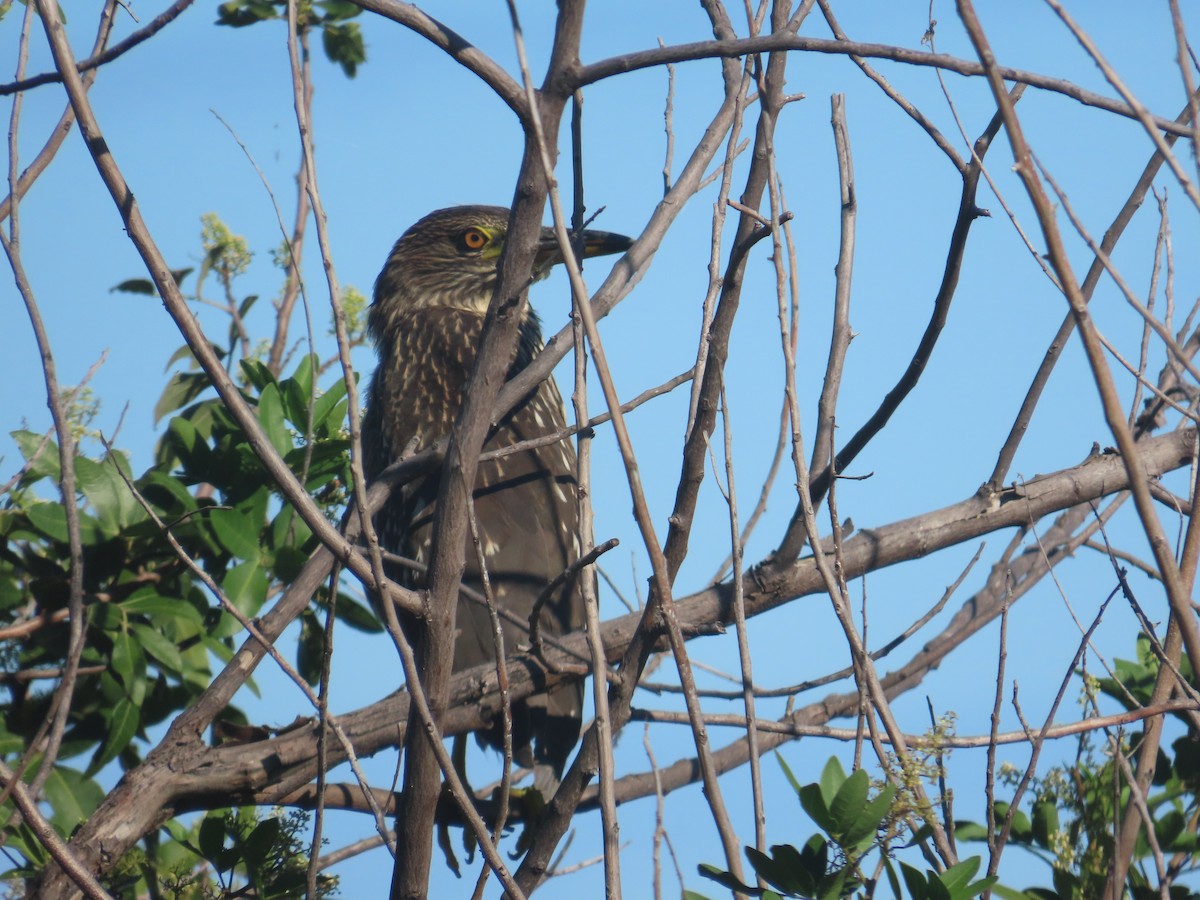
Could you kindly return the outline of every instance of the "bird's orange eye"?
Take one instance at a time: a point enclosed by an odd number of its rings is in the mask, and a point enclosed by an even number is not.
[[[488,236],[478,228],[471,228],[464,233],[462,239],[464,244],[467,249],[475,251],[481,250],[488,242]]]

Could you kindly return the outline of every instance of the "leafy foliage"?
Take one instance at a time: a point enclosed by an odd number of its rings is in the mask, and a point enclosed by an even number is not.
[[[347,77],[352,78],[356,75],[357,67],[366,61],[365,43],[358,23],[349,21],[361,13],[361,8],[345,0],[306,0],[298,5],[298,30],[303,32],[318,26],[321,30],[323,48],[329,60],[339,65]],[[228,0],[218,7],[217,24],[235,27],[244,27],[272,19],[287,19],[287,0]]]
[[[1130,801],[1130,790],[1113,755],[1115,737],[1101,751],[1087,732],[1082,734],[1075,761],[1030,779],[1030,811],[1016,810],[1009,842],[1050,864],[1052,888],[996,889],[1001,896],[1079,900],[1102,895],[1114,851],[1112,823]],[[1152,786],[1155,790],[1146,798],[1157,842],[1169,863],[1172,879],[1194,868],[1199,846],[1195,825],[1200,818],[1200,765],[1199,741],[1190,719],[1181,712],[1171,716],[1185,731],[1171,743],[1171,753],[1158,750]],[[1148,706],[1160,663],[1149,637],[1143,633],[1137,638],[1136,660],[1114,660],[1112,677],[1084,680],[1085,703],[1093,707],[1100,693],[1128,708]],[[1151,845],[1142,834],[1136,844],[1126,886],[1134,900],[1160,896]],[[959,840],[987,840],[986,826],[960,822],[955,830]],[[1000,782],[1015,785],[1019,776],[1014,766],[1003,765],[999,774]],[[1200,897],[1180,884],[1169,885],[1171,898]],[[1003,823],[1011,803],[998,800],[994,808],[995,821]],[[1195,678],[1185,656],[1178,668],[1194,689]],[[1136,765],[1137,743],[1119,748]]]
[[[968,900],[995,884],[996,878],[973,880],[981,864],[978,857],[966,860],[943,872],[921,871],[900,861],[898,876],[891,857],[893,845],[902,830],[900,792],[893,784],[882,784],[872,793],[868,773],[861,768],[847,776],[838,759],[829,758],[818,782],[800,785],[784,761],[778,758],[804,810],[822,832],[811,836],[800,849],[788,844],[772,846],[768,855],[748,846],[745,854],[759,880],[771,888],[761,888],[744,884],[731,873],[709,865],[699,866],[701,874],[732,890],[766,898],[795,897],[823,900],[873,894],[876,884],[864,873],[863,860],[878,848],[894,896],[903,897],[902,886],[913,900]]]
[[[157,893],[182,900],[222,900],[248,896],[272,900],[304,896],[308,863],[307,849],[301,837],[308,824],[309,814],[297,811],[260,818],[252,808],[213,810],[185,827],[175,819],[167,823],[155,844],[159,852],[152,856],[143,852],[128,853],[109,880],[110,889],[119,895],[143,896],[147,886],[154,885]],[[336,896],[337,878],[318,874],[314,898]]]
[[[896,851],[920,841],[924,828],[905,845],[897,845],[904,794],[888,784],[877,788],[873,796],[867,772],[858,770],[847,776],[836,758],[829,759],[819,781],[801,786],[781,758],[780,762],[807,815],[821,830],[799,847],[776,844],[765,854],[747,846],[745,853],[755,874],[769,889],[743,884],[728,871],[702,864],[699,873],[725,887],[754,896],[819,898],[872,897],[879,886],[864,875],[863,860],[877,848],[892,896],[922,900],[967,899],[987,889],[1005,900],[1085,900],[1102,895],[1113,853],[1112,821],[1129,802],[1129,789],[1111,755],[1100,755],[1085,731],[1074,764],[1055,768],[1031,781],[1029,810],[1014,811],[1009,842],[1049,864],[1051,885],[1013,889],[990,877],[975,880],[983,861],[973,856],[942,872],[917,868],[896,857]],[[1145,800],[1153,820],[1155,838],[1168,866],[1168,893],[1173,900],[1196,900],[1200,895],[1178,883],[1179,876],[1195,869],[1200,852],[1197,824],[1200,819],[1200,744],[1186,715],[1175,716],[1186,731],[1171,744],[1172,754],[1159,751],[1152,792]],[[1097,691],[1128,705],[1147,705],[1159,663],[1149,636],[1138,637],[1136,661],[1115,660],[1113,678],[1085,680],[1086,701],[1094,704]],[[1126,885],[1129,898],[1144,900],[1161,896],[1151,845],[1142,834],[1137,842]],[[988,826],[963,820],[954,829],[959,846],[988,840]],[[993,811],[998,830],[1010,812],[1011,803],[998,799]],[[1006,763],[998,774],[1001,784],[1017,784],[1018,770]],[[1195,686],[1190,667],[1183,667],[1185,677]],[[1137,746],[1122,751],[1136,758]]]
[[[178,715],[211,683],[211,660],[226,661],[243,636],[229,606],[250,618],[294,579],[317,543],[305,521],[273,489],[243,431],[210,389],[209,381],[185,347],[171,358],[186,365],[169,379],[155,413],[169,418],[150,467],[136,475],[128,454],[106,447],[93,456],[79,446],[74,459],[80,513],[85,635],[78,679],[61,749],[42,789],[52,824],[66,838],[95,811],[105,795],[97,776],[113,764],[123,771],[140,763],[149,729]],[[68,657],[71,554],[66,515],[57,489],[61,467],[58,444],[50,436],[21,430],[12,434],[25,462],[0,499],[0,632],[5,638],[0,660],[5,695],[0,711],[0,753],[29,780],[39,767],[37,748],[58,696],[52,689]],[[337,379],[320,388],[318,358],[305,354],[285,377],[245,354],[246,344],[233,327],[220,357],[236,362],[243,393],[272,444],[330,519],[341,514],[349,484],[346,385]],[[166,826],[166,840],[149,839],[123,863],[116,888],[142,894],[166,872],[184,896],[216,896],[205,874],[203,891],[189,873],[203,862],[226,891],[241,878],[260,896],[294,896],[297,882],[295,824],[274,816],[257,822],[249,811],[205,817],[194,830],[173,819]],[[214,273],[230,292],[250,255],[215,218],[205,221],[205,271]],[[31,877],[48,862],[45,850],[15,815],[11,802],[0,808],[0,824],[7,847],[25,860],[16,874]],[[340,620],[359,629],[379,631],[374,615],[356,598],[341,592],[335,609]],[[321,655],[308,640],[295,651],[298,670],[313,684],[319,677]],[[321,638],[319,616],[330,600],[324,587],[302,617],[305,633]],[[242,723],[246,716],[229,706],[222,719]],[[126,281],[117,289],[139,293],[139,284]]]

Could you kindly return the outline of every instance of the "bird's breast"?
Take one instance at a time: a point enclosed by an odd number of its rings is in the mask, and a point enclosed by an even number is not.
[[[438,308],[415,310],[394,322],[383,358],[376,372],[370,402],[377,404],[390,452],[393,457],[415,441],[417,450],[448,433],[459,410],[466,384],[473,367],[483,328],[484,315],[460,309]]]

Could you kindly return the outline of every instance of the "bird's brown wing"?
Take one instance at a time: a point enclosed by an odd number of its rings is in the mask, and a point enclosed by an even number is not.
[[[579,557],[575,456],[569,439],[565,439],[483,464],[474,501],[488,575],[497,604],[528,621],[538,596]],[[552,766],[558,776],[578,738],[582,716],[583,684],[575,681],[526,701],[530,732],[536,736],[535,761]],[[503,423],[493,443],[503,446],[563,429],[565,425],[562,403],[553,381],[547,381]],[[583,628],[585,616],[578,574],[559,586],[540,610],[539,626],[543,634],[559,635]],[[504,635],[509,654],[515,639],[527,646],[529,637],[513,627]],[[476,556],[470,556],[465,577],[478,579]],[[465,631],[459,639],[459,649],[467,644]],[[472,616],[484,612],[473,604]],[[474,633],[479,634],[477,622],[472,623]],[[493,658],[490,646],[484,658]],[[518,736],[514,718],[514,737]]]
[[[526,623],[539,594],[578,557],[575,457],[569,438],[481,463],[476,480],[475,513],[491,588],[498,605]],[[419,446],[450,431],[482,331],[482,316],[442,310],[418,310],[397,323],[404,326],[385,338],[380,357],[387,361],[374,373],[364,426],[367,475],[372,478],[412,441]],[[559,773],[578,736],[582,712],[582,685],[576,682],[513,706],[514,748],[522,764],[541,763]],[[375,517],[382,546],[426,564],[430,561],[433,515],[440,476],[434,473],[403,488]],[[545,381],[497,426],[485,447],[500,448],[565,428],[562,399],[552,380]],[[493,631],[487,608],[464,598],[457,603],[456,671],[495,660]],[[583,627],[584,609],[577,579],[562,585],[543,607],[539,626],[545,634],[558,635]],[[510,376],[522,368],[542,346],[536,317],[528,317]],[[504,637],[507,658],[529,645],[528,630],[505,620]],[[478,553],[468,537],[463,583],[482,592]],[[424,585],[424,576],[399,566],[389,566],[389,577],[416,588]],[[494,747],[502,745],[500,726],[480,737]]]
[[[474,498],[475,516],[490,589],[497,605],[527,623],[539,594],[578,557],[577,498],[573,451],[568,438],[556,443],[515,453],[481,463]],[[520,763],[550,765],[558,776],[578,737],[582,715],[582,683],[564,685],[513,706],[513,747]],[[565,425],[561,401],[552,382],[546,382],[499,426],[486,448],[499,448],[561,429]],[[464,598],[458,602],[454,669],[459,670],[495,660],[495,641],[489,612],[483,605]],[[578,577],[562,584],[541,608],[539,626],[543,634],[560,635],[583,627],[584,612]],[[413,520],[407,537],[410,552],[419,562],[429,561],[433,506],[429,504]],[[502,618],[506,658],[529,647],[528,629]],[[482,592],[478,550],[468,539],[463,584]],[[480,734],[483,741],[498,748],[503,744],[499,722],[494,730]]]

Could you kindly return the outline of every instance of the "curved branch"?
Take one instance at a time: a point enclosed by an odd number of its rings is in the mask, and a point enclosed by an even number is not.
[[[1026,394],[1021,407],[1012,425],[987,484],[992,489],[998,489],[1008,472],[1046,385],[1075,328],[1075,315],[1068,310],[1059,329],[1051,341]],[[1128,197],[1106,231],[1100,243],[1100,252],[1111,254],[1143,201],[1164,162],[1164,157],[1155,149]],[[1105,268],[1097,253],[1080,286],[1085,302],[1089,302]],[[1175,121],[1182,126],[1191,126],[1191,104],[1196,98],[1192,97]],[[1173,145],[1175,138],[1174,134],[1167,139],[1169,145]]]
[[[313,722],[304,722],[265,741],[208,747],[198,742],[167,744],[138,768],[129,772],[98,813],[78,832],[70,847],[93,872],[109,865],[145,833],[177,812],[239,802],[276,803],[310,782],[316,771],[316,730]],[[855,534],[843,547],[847,580],[1003,529],[1022,527],[1061,510],[1078,509],[1088,515],[1087,501],[1126,490],[1129,478],[1119,454],[1101,454],[1082,463],[988,497],[972,496],[952,506]],[[447,736],[487,727],[501,706],[495,668],[486,664],[454,675],[442,731]],[[824,592],[824,586],[811,557],[790,563],[759,566],[747,584],[746,616],[760,615],[806,595]],[[338,719],[360,757],[403,743],[409,696],[401,691]],[[914,685],[969,633],[975,632],[993,618],[970,597],[940,636],[928,642],[913,660],[881,679],[889,697]],[[585,634],[576,633],[563,639],[567,652],[547,648],[549,666],[559,665],[564,671],[554,673],[527,654],[509,659],[509,693],[514,702],[571,677],[565,670],[587,651]],[[688,636],[712,632],[714,624],[731,620],[730,585],[716,585],[677,601],[680,623]],[[1143,462],[1151,478],[1189,464],[1197,441],[1194,429],[1139,442]],[[638,631],[640,613],[607,621],[601,630],[609,662],[618,660]],[[812,724],[855,711],[857,692],[828,698],[797,711],[795,722]],[[731,765],[746,752],[731,745],[716,753],[717,768]],[[664,786],[672,786],[687,773],[663,770]],[[759,735],[768,750],[774,737]],[[331,750],[330,765],[336,764],[339,755]]]
[[[97,68],[117,58],[153,36],[182,13],[195,0],[177,0],[173,4],[153,19],[145,26],[103,52],[96,53],[76,64],[79,72],[86,72]],[[42,74],[0,85],[0,96],[13,94],[46,84],[63,82],[62,72],[56,71]]]
[[[884,44],[796,36],[788,31],[757,37],[697,42],[634,52],[583,66],[578,70],[576,86],[582,87],[612,76],[650,67],[713,58],[728,58],[775,51],[798,51],[881,59],[912,65],[936,68],[966,76],[981,77],[987,74],[982,63],[945,54]],[[1071,98],[1082,104],[1140,121],[1142,117],[1160,131],[1188,138],[1192,136],[1191,128],[1166,118],[1136,110],[1124,102],[1086,90],[1067,80],[1005,66],[996,66],[995,71],[1003,80],[1028,85]]]
[[[862,449],[887,423],[895,411],[916,385],[924,371],[948,318],[949,309],[957,288],[970,230],[975,220],[986,213],[977,206],[975,200],[984,158],[1003,121],[998,111],[975,143],[972,160],[963,171],[963,184],[958,214],[953,228],[942,281],[934,302],[930,320],[907,368],[876,410],[836,455],[832,466],[826,465],[818,472],[810,474],[809,487],[813,501],[817,502],[827,492],[833,471],[844,472]],[[796,557],[803,547],[805,536],[801,512],[797,508],[776,553],[778,559],[785,561]],[[1014,99],[1019,99],[1023,89],[1018,85],[1012,92]]]
[[[493,90],[502,101],[512,109],[524,126],[529,120],[529,106],[522,86],[497,63],[460,35],[414,5],[393,0],[350,0],[356,5],[406,27],[432,43],[477,76]]]

